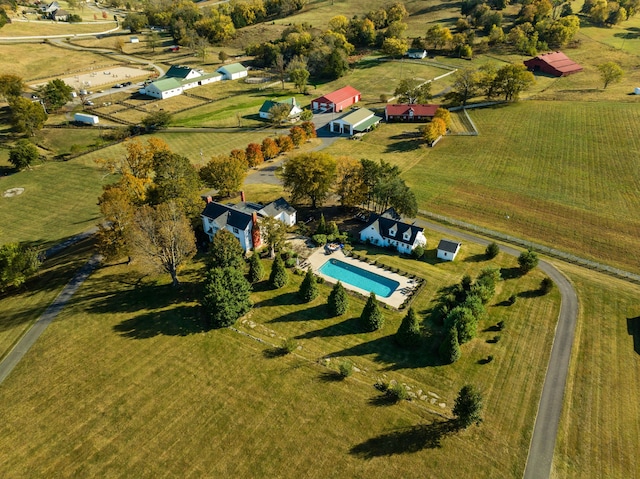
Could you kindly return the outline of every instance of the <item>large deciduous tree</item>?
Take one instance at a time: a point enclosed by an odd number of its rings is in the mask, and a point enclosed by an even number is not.
[[[281,221],[272,217],[263,217],[260,222],[260,227],[265,242],[272,258],[275,256],[275,252],[280,250],[284,243],[287,229],[285,224]]]
[[[532,270],[537,266],[539,261],[537,253],[530,249],[521,253],[518,258],[518,262],[520,270],[523,274],[526,274]]]
[[[152,207],[144,205],[136,211],[129,233],[129,244],[134,255],[139,257],[145,264],[153,269],[170,273],[174,287],[179,284],[178,273],[181,266],[195,254],[195,237],[189,221],[179,206],[174,202],[169,202]]]
[[[482,417],[483,399],[481,394],[476,388],[471,385],[464,385],[461,389],[455,401],[453,411],[457,423],[461,428],[466,428],[473,424],[479,425],[482,421]]]
[[[317,208],[317,206],[322,204],[327,197],[336,179],[336,160],[330,155],[325,153],[314,152],[297,155],[288,159],[283,166],[283,180],[284,188],[290,192],[293,203],[299,203],[306,199],[310,200],[312,208]]]
[[[48,118],[48,116],[42,105],[38,102],[32,102],[31,100],[18,96],[9,98],[9,105],[11,112],[11,123],[18,131],[32,137],[35,131],[41,129]]]
[[[205,284],[205,291],[202,303],[212,326],[220,328],[233,325],[237,320],[251,309],[252,304],[250,298],[251,285],[246,279],[242,271],[231,267],[224,268],[214,268],[208,272]]]
[[[455,101],[465,106],[468,100],[474,97],[478,93],[479,85],[478,71],[470,68],[465,68],[457,71],[454,75],[454,81],[452,86],[453,94],[448,96],[450,97],[454,96]]]
[[[134,210],[131,199],[125,190],[117,184],[104,187],[103,193],[100,197],[98,203],[104,219],[99,225],[98,238],[97,244],[99,252],[108,260],[113,260],[128,255],[129,251],[127,242],[128,232],[133,220]]]
[[[363,167],[361,162],[351,157],[342,156],[337,158],[337,167],[336,192],[340,198],[340,203],[344,206],[353,207],[362,204],[366,201],[367,190],[367,186],[364,181]]]
[[[41,263],[37,251],[34,249],[26,247],[18,243],[9,243],[0,246],[0,291],[4,291],[8,288],[21,286],[25,281],[37,271]]]
[[[16,97],[20,95],[23,91],[25,86],[22,78],[16,75],[10,74],[0,74],[0,96],[6,100],[12,97]]]
[[[8,160],[16,169],[21,170],[30,167],[33,163],[39,159],[39,152],[37,146],[27,139],[21,139],[16,142],[16,144],[9,152],[9,156]]]
[[[214,156],[199,172],[200,177],[207,186],[217,189],[221,196],[228,196],[233,192],[238,191],[243,183],[247,173],[247,163],[242,161],[238,158],[232,158],[225,156]]]
[[[149,201],[153,204],[175,201],[183,210],[188,217],[192,219],[197,217],[201,210],[201,200],[198,194],[200,187],[200,179],[197,171],[188,159],[184,156],[167,151],[158,151],[153,156],[153,167],[154,173],[153,182],[149,192]]]
[[[431,82],[424,82],[415,78],[408,78],[400,81],[394,93],[398,98],[401,103],[417,104],[426,102],[431,99]]]
[[[597,67],[603,82],[603,89],[606,89],[609,84],[614,83],[620,82],[624,74],[624,72],[618,64],[614,62],[606,62],[598,65]]]
[[[54,111],[60,108],[73,98],[71,95],[73,88],[68,85],[63,81],[59,79],[54,79],[38,89],[39,96],[42,98],[46,107],[49,111]]]
[[[535,81],[533,74],[523,65],[513,64],[509,64],[498,69],[494,80],[495,90],[498,94],[503,94],[506,101],[516,101],[520,93],[530,87]]]

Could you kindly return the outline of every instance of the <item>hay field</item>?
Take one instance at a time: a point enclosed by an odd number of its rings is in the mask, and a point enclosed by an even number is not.
[[[401,166],[403,175],[416,194],[420,208],[468,221],[520,237],[527,237],[544,244],[635,271],[640,271],[640,256],[636,250],[640,222],[637,186],[640,181],[637,159],[640,143],[637,133],[640,111],[636,105],[627,103],[563,102],[522,102],[502,108],[477,110],[470,113],[480,132],[478,137],[447,137],[431,150],[414,140],[397,137],[408,125],[385,125],[364,137],[363,141],[339,141],[326,151],[335,154],[347,154],[356,158],[385,159]]]

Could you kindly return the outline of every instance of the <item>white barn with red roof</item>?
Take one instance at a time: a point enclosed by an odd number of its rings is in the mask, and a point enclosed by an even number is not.
[[[427,121],[433,118],[440,105],[428,104],[391,104],[385,106],[385,120],[388,122],[399,121]]]
[[[350,86],[346,86],[329,94],[328,94],[312,100],[311,105],[312,110],[316,111],[331,112],[340,112],[344,109],[360,101],[361,97],[361,92]]]
[[[524,61],[524,65],[530,70],[534,72],[538,71],[559,77],[579,72],[583,70],[582,66],[570,59],[563,53],[559,51],[539,55],[529,60]]]

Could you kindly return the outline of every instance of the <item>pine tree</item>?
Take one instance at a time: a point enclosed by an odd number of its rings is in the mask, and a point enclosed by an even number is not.
[[[328,301],[328,306],[330,311],[333,316],[339,316],[345,313],[348,308],[348,298],[347,293],[345,289],[340,281],[338,281],[332,290],[329,296]]]
[[[211,322],[214,327],[226,327],[234,324],[238,319],[249,311],[252,305],[250,298],[251,286],[240,270],[233,268],[213,268],[208,274],[205,284],[205,294],[202,301],[205,311]]]
[[[252,284],[260,281],[263,279],[265,271],[262,262],[258,253],[254,252],[249,261],[249,280]]]
[[[461,355],[460,347],[458,340],[458,334],[456,329],[452,327],[448,332],[440,346],[439,351],[440,356],[442,360],[449,364],[453,363],[459,359]]]
[[[321,214],[316,230],[316,234],[327,234],[327,228],[326,221],[323,214]]]
[[[418,320],[418,317],[413,308],[410,308],[402,321],[395,336],[396,341],[399,345],[407,347],[414,347],[418,345],[420,341],[420,328]]]
[[[482,421],[481,413],[483,406],[482,394],[471,385],[464,385],[461,389],[454,403],[453,413],[456,418],[458,425],[463,428],[466,428],[475,422],[478,426]]]
[[[370,296],[364,308],[360,318],[361,321],[365,330],[370,331],[375,331],[381,329],[384,323],[384,318],[379,308],[375,293],[371,292]]]
[[[273,263],[271,273],[269,278],[269,282],[273,288],[277,289],[282,287],[287,284],[288,280],[288,273],[286,270],[284,262],[279,254],[275,259]]]
[[[309,268],[301,285],[298,293],[300,298],[304,302],[310,302],[318,296],[318,287],[316,277],[313,273],[312,269]]]

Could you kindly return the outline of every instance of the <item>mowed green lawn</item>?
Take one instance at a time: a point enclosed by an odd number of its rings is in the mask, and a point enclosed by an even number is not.
[[[0,229],[3,242],[23,241],[44,248],[97,225],[101,221],[97,200],[102,190],[102,185],[112,181],[91,162],[79,158],[66,162],[49,162],[35,166],[32,170],[27,170],[1,178],[0,186],[1,191],[13,188],[24,188],[24,193],[13,197],[0,197]]]
[[[516,477],[522,473],[558,310],[558,293],[543,297],[530,294],[543,277],[539,272],[501,282],[482,330],[502,318],[508,323],[505,332],[480,332],[478,338],[463,347],[463,358],[453,366],[436,366],[428,349],[404,354],[391,341],[402,314],[385,311],[387,323],[379,333],[359,333],[353,318],[359,315],[364,301],[351,297],[351,307],[343,317],[329,319],[323,311],[329,287],[321,286],[321,296],[310,304],[300,304],[293,298],[302,277],[293,276],[290,285],[274,293],[259,284],[253,297],[256,306],[247,319],[256,323],[256,328],[245,322],[237,325],[250,334],[266,338],[267,345],[229,330],[204,331],[196,297],[200,271],[196,267],[182,275],[183,290],[173,291],[165,277],[158,281],[142,276],[126,265],[104,267],[93,274],[0,389],[0,400],[11,413],[0,426],[0,446],[5,452],[4,471],[13,476],[29,475],[171,477],[359,477],[404,476],[418,472],[424,477]],[[463,272],[475,273],[490,263],[480,260],[481,247],[467,245],[457,263],[433,264],[389,257],[388,261],[427,277],[427,286],[415,304],[420,311],[427,308],[438,287],[459,279]],[[476,384],[485,393],[485,423],[456,435],[440,437],[437,424],[448,415],[458,389],[467,381]],[[384,402],[372,384],[382,376],[440,396],[435,403],[414,401],[391,406]],[[302,348],[294,356],[271,357],[269,345],[297,335]],[[361,372],[341,383],[331,372],[340,356],[353,360]],[[496,305],[512,293],[523,293],[514,307]],[[499,256],[496,266],[514,267],[515,259]],[[326,355],[333,356],[328,369],[317,362]],[[477,362],[490,353],[496,359],[485,366]],[[502,335],[499,344],[485,343],[496,334]]]
[[[580,316],[572,353],[572,358],[561,423],[557,441],[553,466],[555,477],[570,478],[631,478],[640,475],[640,461],[637,450],[640,439],[640,399],[637,386],[640,381],[640,310],[637,299],[640,294],[640,287],[599,274],[588,272],[574,266],[562,265],[563,270],[569,275],[580,296]]]
[[[637,187],[640,177],[637,162],[640,146],[637,127],[640,121],[640,109],[634,104],[618,103],[536,102],[530,101],[499,108],[476,110],[469,113],[480,131],[479,137],[447,137],[434,148],[428,149],[404,133],[417,131],[414,125],[384,125],[360,141],[338,141],[327,151],[359,158],[382,159],[399,165],[407,182],[415,192],[422,209],[465,220],[520,237],[527,237],[545,244],[636,271],[640,271],[640,256],[637,250],[637,239],[640,223]]]

